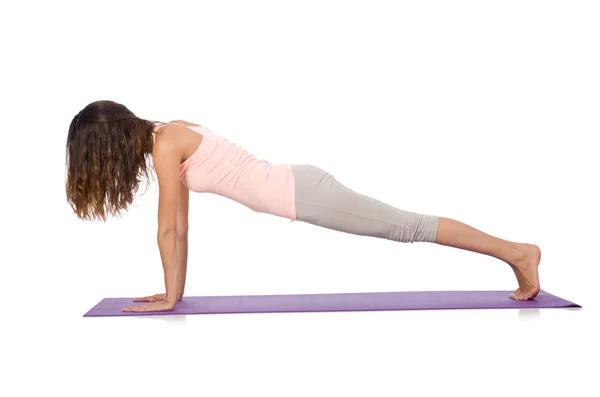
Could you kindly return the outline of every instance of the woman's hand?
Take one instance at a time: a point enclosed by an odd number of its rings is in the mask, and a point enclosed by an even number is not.
[[[143,305],[133,306],[123,309],[124,312],[145,312],[168,311],[172,311],[175,307],[177,303],[172,303],[162,300],[164,301],[159,301],[150,303]]]
[[[136,298],[132,301],[137,302],[151,302],[164,301],[166,297],[166,294],[162,293],[163,294],[155,294],[155,295],[138,298]]]

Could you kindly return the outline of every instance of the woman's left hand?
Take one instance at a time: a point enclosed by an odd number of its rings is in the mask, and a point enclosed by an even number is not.
[[[164,301],[159,301],[141,305],[128,307],[122,310],[128,312],[146,312],[167,311],[171,311],[175,308],[176,304],[175,303],[171,303]]]

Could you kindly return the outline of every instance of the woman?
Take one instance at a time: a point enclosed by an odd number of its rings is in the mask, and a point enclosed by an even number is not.
[[[123,309],[127,311],[172,311],[183,295],[186,276],[189,191],[215,193],[235,200],[253,210],[352,234],[382,238],[402,242],[430,242],[492,256],[505,262],[514,270],[519,288],[508,297],[518,300],[534,299],[540,291],[538,272],[541,253],[536,245],[513,242],[491,236],[453,219],[404,211],[349,189],[324,170],[312,165],[274,164],[257,158],[239,146],[213,133],[206,127],[180,120],[163,123],[141,119],[123,105],[110,101],[96,101],[88,105],[75,116],[70,125],[66,148],[68,174],[66,185],[67,200],[80,219],[106,219],[108,215],[118,215],[132,203],[142,176],[149,177],[151,159],[159,182],[158,231],[157,239],[164,271],[166,293],[133,300],[150,303]]]

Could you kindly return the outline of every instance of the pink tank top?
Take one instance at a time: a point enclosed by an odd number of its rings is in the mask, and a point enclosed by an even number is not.
[[[180,166],[180,179],[191,191],[198,192],[214,193],[236,201],[257,212],[267,213],[294,220],[296,219],[294,178],[290,164],[274,164],[257,158],[243,148],[214,133],[204,126],[187,126],[191,129],[201,134],[203,139],[197,150],[185,161]]]

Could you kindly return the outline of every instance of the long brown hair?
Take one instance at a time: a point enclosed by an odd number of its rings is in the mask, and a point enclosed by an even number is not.
[[[149,180],[151,167],[150,161],[153,148],[152,133],[157,125],[166,123],[146,120],[138,117],[125,106],[109,100],[101,100],[89,104],[76,115],[71,122],[66,143],[66,165],[67,169],[66,192],[67,200],[77,216],[84,220],[102,219],[106,222],[108,215],[119,216],[133,201],[143,176]]]

